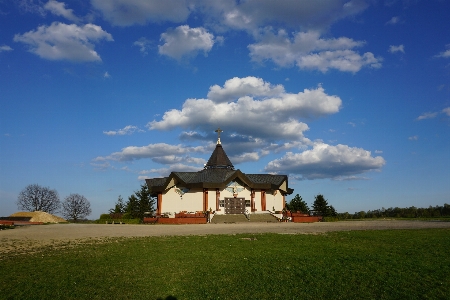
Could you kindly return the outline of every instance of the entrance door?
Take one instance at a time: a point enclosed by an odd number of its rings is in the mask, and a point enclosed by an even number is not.
[[[245,203],[245,198],[225,198],[225,214],[242,214],[244,213],[246,208]]]

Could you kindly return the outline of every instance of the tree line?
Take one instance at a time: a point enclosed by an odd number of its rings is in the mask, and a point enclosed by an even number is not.
[[[437,206],[430,206],[427,208],[418,208],[414,206],[402,208],[396,207],[384,208],[373,210],[356,212],[353,214],[347,212],[338,214],[337,217],[342,220],[349,219],[355,219],[378,218],[425,218],[446,217],[450,217],[450,205],[445,203],[443,206],[435,205]]]
[[[17,201],[18,208],[19,210],[34,211],[43,211],[51,214],[61,212],[64,217],[69,220],[73,220],[75,222],[84,218],[91,214],[90,202],[83,196],[79,194],[71,194],[68,196],[61,202],[57,191],[48,187],[43,187],[37,184],[30,184],[23,189],[19,194]]]
[[[152,197],[148,187],[145,183],[141,185],[140,189],[129,196],[126,203],[120,194],[113,208],[109,209],[109,217],[112,219],[143,219],[144,215],[148,214],[152,214],[155,210],[156,198]]]
[[[320,194],[316,196],[311,208],[311,210],[306,203],[298,193],[289,203],[286,203],[286,210],[293,212],[299,211],[303,213],[315,215],[321,215],[325,217],[334,217],[340,220],[355,219],[380,218],[425,218],[446,217],[450,217],[450,204],[445,204],[442,206],[430,206],[427,208],[418,208],[414,206],[403,208],[395,207],[376,209],[377,210],[360,211],[353,214],[346,212],[342,213],[338,213],[333,206],[328,204],[328,200],[325,199],[323,195]]]
[[[328,204],[328,200],[326,200],[322,194],[315,195],[315,199],[312,205],[312,209],[309,208],[307,204],[298,193],[296,196],[288,203],[286,203],[286,210],[293,212],[301,212],[307,214],[318,215],[326,217],[336,217],[337,213],[334,207]]]

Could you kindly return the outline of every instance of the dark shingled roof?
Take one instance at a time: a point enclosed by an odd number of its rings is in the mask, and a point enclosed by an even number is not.
[[[185,183],[191,183],[212,182],[217,183],[226,181],[226,180],[237,171],[226,169],[205,169],[198,172],[172,172]]]
[[[157,178],[147,179],[145,180],[148,186],[164,186],[168,178],[169,177],[166,177],[162,178]]]
[[[217,144],[216,147],[208,161],[205,167],[206,168],[219,168],[234,169],[233,165],[226,154],[221,144]]]
[[[244,174],[254,183],[270,183],[276,185],[281,185],[283,181],[286,177],[285,175],[281,175],[261,174]]]

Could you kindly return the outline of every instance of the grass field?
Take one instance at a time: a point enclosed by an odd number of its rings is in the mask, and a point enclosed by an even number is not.
[[[94,244],[74,245],[56,249],[48,248],[38,252],[6,257],[0,259],[0,299],[7,299],[448,299],[450,294],[450,230],[442,229],[404,230],[335,232],[319,235],[283,235],[279,234],[190,236],[111,239],[107,242]]]

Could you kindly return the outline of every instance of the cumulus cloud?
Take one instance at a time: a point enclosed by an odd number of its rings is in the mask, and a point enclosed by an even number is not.
[[[258,161],[260,158],[260,154],[257,152],[252,152],[250,153],[242,153],[242,154],[230,157],[230,162],[231,160],[233,164],[238,164],[243,162]]]
[[[416,141],[420,138],[416,135],[415,136],[411,136],[407,138],[409,139],[407,140]]]
[[[353,176],[374,170],[379,170],[384,166],[386,162],[381,156],[373,157],[370,152],[361,148],[351,147],[341,144],[334,146],[323,143],[315,143],[312,149],[299,153],[287,152],[282,158],[271,161],[265,168],[266,172],[297,174],[301,175],[301,179],[321,179],[328,178],[337,179],[345,177]]]
[[[276,96],[284,93],[284,88],[282,85],[278,85],[274,86],[267,82],[264,82],[262,78],[250,77],[241,78],[235,77],[226,81],[223,87],[221,87],[218,85],[211,86],[209,91],[207,95],[208,98],[217,103],[227,102],[234,101],[239,98],[244,96],[263,97]]]
[[[185,22],[191,13],[204,16],[210,26],[252,31],[262,26],[273,25],[280,25],[298,29],[302,28],[323,30],[333,23],[341,19],[359,14],[369,6],[370,0],[333,0],[315,1],[267,0],[258,0],[236,1],[232,0],[218,1],[190,0],[171,0],[159,1],[137,0],[91,0],[92,5],[103,14],[104,18],[112,24],[120,26],[129,26],[135,24],[145,24],[149,22],[162,22],[167,21],[176,23]]]
[[[0,53],[6,51],[11,51],[13,50],[10,46],[6,45],[2,45],[4,46],[0,46]]]
[[[397,45],[399,46],[390,45],[389,49],[387,50],[391,53],[396,53],[398,52],[405,53],[404,49],[404,45]]]
[[[185,101],[181,110],[173,109],[164,113],[162,120],[149,122],[147,126],[151,130],[167,130],[179,127],[186,129],[197,130],[208,132],[211,127],[219,126],[226,127],[231,132],[238,132],[243,135],[270,140],[303,140],[303,132],[309,129],[308,125],[299,121],[299,118],[311,119],[339,112],[342,102],[339,97],[326,94],[324,89],[320,86],[315,89],[305,89],[297,94],[284,92],[284,87],[269,88],[271,85],[255,78],[232,78],[233,84],[225,84],[223,88],[214,86],[210,89],[210,93],[219,103],[209,99],[189,99]],[[259,100],[249,96],[243,96],[232,102],[221,102],[230,95],[241,96],[242,86],[255,88],[258,92]],[[264,96],[264,85],[266,89],[267,96]],[[248,83],[253,81],[253,85]]]
[[[380,68],[382,59],[375,57],[373,53],[367,52],[362,55],[352,49],[363,46],[366,42],[358,41],[345,37],[325,39],[320,37],[320,33],[316,31],[298,32],[291,39],[285,30],[279,30],[276,34],[266,28],[259,37],[259,42],[249,45],[250,55],[252,60],[259,63],[270,60],[277,65],[283,67],[291,67],[295,65],[301,69],[307,69],[318,70],[325,73],[330,69],[334,69],[345,72],[350,72],[354,73],[359,71],[364,67]]]
[[[357,15],[366,9],[369,5],[369,1],[361,0],[349,0],[301,1],[281,0],[277,1],[267,0],[249,0],[245,1],[205,1],[206,5],[201,7],[211,18],[211,22],[221,23],[220,25],[235,29],[252,31],[259,27],[269,25],[273,26],[280,25],[298,29],[325,29],[334,22],[347,17]]]
[[[126,126],[122,129],[121,129],[114,131],[104,131],[102,132],[106,135],[112,136],[119,135],[128,135],[132,134],[136,132],[143,132],[145,131],[140,129],[136,126],[129,125],[127,126]],[[109,78],[109,73],[108,76]],[[107,75],[107,72],[106,73]]]
[[[182,25],[174,29],[170,29],[164,33],[161,34],[161,41],[163,41],[162,45],[158,46],[160,54],[168,56],[178,60],[185,56],[193,56],[202,51],[206,54],[211,50],[214,44],[214,35],[210,33],[203,27],[191,28],[187,25]]]
[[[99,26],[92,24],[88,24],[80,26],[74,24],[68,25],[63,23],[55,22],[48,26],[43,25],[39,27],[34,32],[33,30],[23,34],[17,34],[13,37],[15,42],[21,42],[29,46],[29,51],[45,59],[54,60],[89,61],[101,61],[100,57],[94,49],[94,44],[102,40],[113,41],[113,37]]]
[[[190,13],[189,7],[187,1],[183,0],[169,0],[159,1],[137,0],[91,0],[92,5],[102,13],[104,18],[112,24],[120,26],[129,26],[134,24],[138,24],[142,25],[148,22],[154,22],[156,23],[165,21],[176,22],[182,22],[186,20]]]
[[[150,47],[152,43],[150,40],[144,37],[141,37],[141,38],[133,43],[134,46],[138,46],[142,55],[145,56],[148,54],[148,50]]]
[[[158,143],[156,144],[150,144],[146,146],[131,146],[123,148],[120,152],[115,152],[108,156],[100,156],[94,159],[94,161],[130,161],[138,159],[148,158],[153,159],[162,159],[162,157],[169,157],[172,155],[179,156],[188,155],[191,153],[204,153],[206,149],[202,146],[192,147],[187,147],[180,144],[178,145],[171,145],[164,143]]]
[[[67,9],[65,3],[56,1],[57,0],[50,0],[44,5],[44,9],[45,9],[51,12],[52,14],[66,18],[66,19],[77,23],[80,22],[80,18],[74,15],[73,10],[71,9]]]

